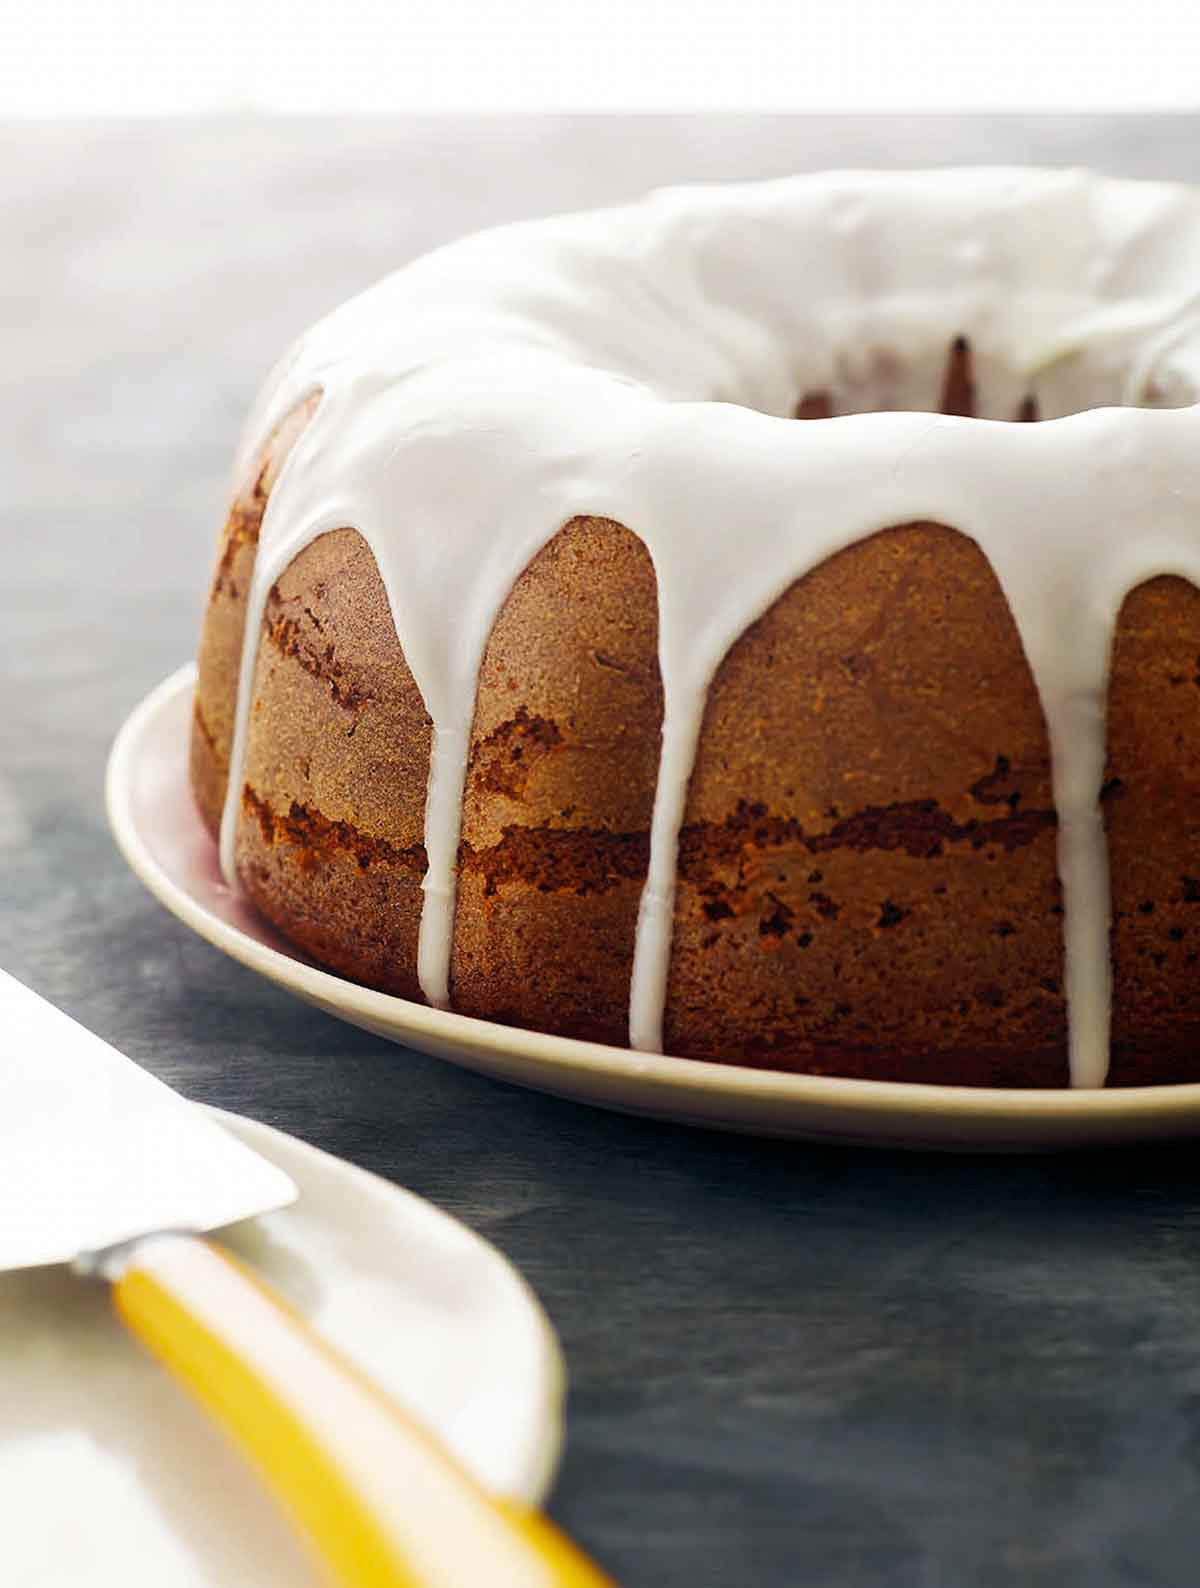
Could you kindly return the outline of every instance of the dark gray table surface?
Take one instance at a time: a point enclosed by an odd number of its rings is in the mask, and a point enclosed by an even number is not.
[[[221,956],[164,913],[124,867],[107,833],[100,790],[107,747],[126,712],[191,652],[236,431],[256,384],[289,337],[320,311],[426,247],[486,223],[631,196],[659,181],[772,175],[830,165],[1039,161],[1147,175],[1200,177],[1200,119],[639,117],[221,121],[0,128],[0,963],[191,1096],[260,1117],[418,1190],[483,1233],[517,1262],[539,1292],[562,1338],[571,1377],[568,1450],[551,1511],[630,1588],[984,1588],[1194,1584],[1200,1576],[1200,1179],[1192,1147],[1030,1159],[960,1159],[771,1144],[613,1116],[508,1087],[400,1049],[316,1013]]]

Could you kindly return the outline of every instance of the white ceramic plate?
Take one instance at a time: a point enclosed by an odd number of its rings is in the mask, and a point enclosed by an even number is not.
[[[105,1289],[57,1267],[0,1275],[0,1505],[4,1588],[314,1588],[324,1582],[239,1457],[115,1320]],[[542,1310],[517,1272],[485,1241],[419,1197],[261,1124],[214,1111],[222,1123],[293,1176],[302,1194],[296,1205],[223,1232],[220,1238],[262,1272],[333,1342],[435,1430],[492,1491],[530,1502],[540,1500],[553,1472],[560,1446],[562,1378],[558,1348]]]
[[[808,1077],[652,1055],[507,1027],[436,1010],[358,986],[304,961],[221,881],[213,844],[194,809],[187,780],[187,749],[194,670],[190,665],[171,676],[136,709],[120,731],[110,758],[107,790],[109,817],[117,842],[137,875],[167,908],[217,947],[328,1012],[401,1043],[503,1079],[607,1107],[744,1132],[809,1139],[956,1149],[1036,1149],[1200,1134],[1200,1084],[1090,1092],[977,1089]]]

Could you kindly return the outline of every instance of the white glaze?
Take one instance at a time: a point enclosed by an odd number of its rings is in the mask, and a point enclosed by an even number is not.
[[[589,513],[621,521],[645,542],[657,574],[664,706],[663,747],[629,1000],[631,1046],[658,1051],[670,946],[678,832],[708,685],[728,646],[794,582],[833,552],[890,524],[933,518],[972,536],[991,563],[1013,612],[1047,717],[1057,806],[1073,1085],[1102,1085],[1108,1066],[1109,976],[1107,856],[1099,808],[1109,650],[1120,601],[1141,580],[1170,571],[1200,583],[1200,408],[1135,409],[1112,404],[1192,402],[1200,383],[1200,196],[1177,185],[1118,182],[1070,171],[966,170],[924,173],[840,173],[751,185],[662,190],[636,205],[521,224],[477,235],[426,256],[345,305],[308,332],[269,383],[244,437],[243,469],[287,410],[316,389],[324,395],[269,496],[250,596],[221,858],[231,884],[241,770],[263,606],[270,587],[305,544],[332,528],[356,527],[374,551],[407,659],[434,724],[418,974],[429,1002],[447,1006],[457,841],[479,664],[495,618],[515,579],[570,517]],[[949,340],[961,332],[971,341],[982,418],[934,415]],[[801,394],[828,389],[852,416],[796,424],[789,417]],[[1032,391],[1045,424],[1007,423]]]

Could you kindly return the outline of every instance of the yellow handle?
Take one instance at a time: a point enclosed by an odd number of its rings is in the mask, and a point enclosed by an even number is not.
[[[306,1323],[242,1265],[204,1240],[172,1234],[141,1242],[113,1286],[119,1315],[226,1429],[304,1531],[342,1588],[613,1588],[611,1582],[544,1518],[489,1497],[443,1448],[349,1363],[311,1332]]]

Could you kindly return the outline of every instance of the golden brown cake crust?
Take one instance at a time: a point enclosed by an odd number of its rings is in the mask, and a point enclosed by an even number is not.
[[[967,539],[935,525],[890,530],[842,553],[792,588],[734,647],[714,682],[686,814],[666,1023],[669,1052],[831,1073],[1033,1085],[1065,1082],[1060,926],[1044,726],[1006,606],[982,557]],[[452,965],[452,1004],[464,1013],[624,1043],[637,906],[646,869],[662,715],[653,570],[641,542],[619,524],[584,518],[565,528],[532,563],[505,604],[483,660],[467,781]],[[430,726],[392,625],[382,584],[365,541],[346,529],[320,537],[297,558],[271,591],[259,652],[237,842],[238,870],[252,900],[291,940],[334,970],[414,998]],[[974,698],[970,733],[958,726],[963,689]]]
[[[895,526],[838,554],[798,582],[732,647],[711,688],[683,829],[665,1031],[669,1053],[823,1073],[969,1084],[1055,1086],[1067,1084],[1060,903],[1046,733],[1038,698],[1002,593],[975,544],[943,525]],[[465,796],[451,979],[453,1007],[486,1018],[624,1044],[637,907],[647,864],[662,715],[654,570],[637,535],[606,519],[580,518],[563,528],[518,580],[495,625],[481,670]],[[391,621],[383,585],[364,539],[350,528],[322,536],[299,555],[270,592],[258,654],[236,844],[238,871],[253,902],[299,947],[346,976],[414,999],[431,726]],[[1200,591],[1166,577],[1137,589],[1123,607],[1113,657],[1106,815],[1113,862],[1114,1084],[1200,1077]],[[239,493],[225,528],[202,641],[192,748],[192,788],[214,834],[225,794],[247,591],[269,488],[316,404],[313,398],[285,420]]]
[[[653,567],[641,541],[612,521],[583,517],[572,521],[543,549],[515,585],[495,625],[482,663],[466,783],[451,980],[452,1002],[463,1012],[620,1044],[627,1039],[628,992],[638,907],[645,872],[661,731],[662,693],[657,657],[657,599]]]
[[[1112,884],[1113,1031],[1109,1085],[1200,1080],[1200,590],[1178,577],[1163,576],[1136,587],[1123,604],[1116,631],[1110,678],[1106,816]]]
[[[205,612],[197,658],[198,675],[190,745],[190,782],[202,817],[214,837],[218,835],[228,775],[245,620],[246,600],[256,555],[259,531],[269,492],[294,444],[315,412],[320,396],[314,395],[289,412],[254,461],[247,478],[239,484],[219,540],[217,562]]]
[[[395,634],[384,587],[371,552],[358,532],[344,528],[321,536],[300,552],[269,592],[253,687],[253,726],[245,759],[235,854],[239,875],[252,900],[291,940],[340,972],[399,995],[417,999],[416,958],[424,870],[423,822],[432,726]]]
[[[667,1051],[825,1073],[997,1085],[1063,1085],[1067,1081],[1060,910],[1047,738],[1039,702],[1006,602],[982,554],[968,539],[940,525],[916,524],[889,529],[836,555],[791,587],[733,647],[712,683],[684,820],[665,1036]]]

